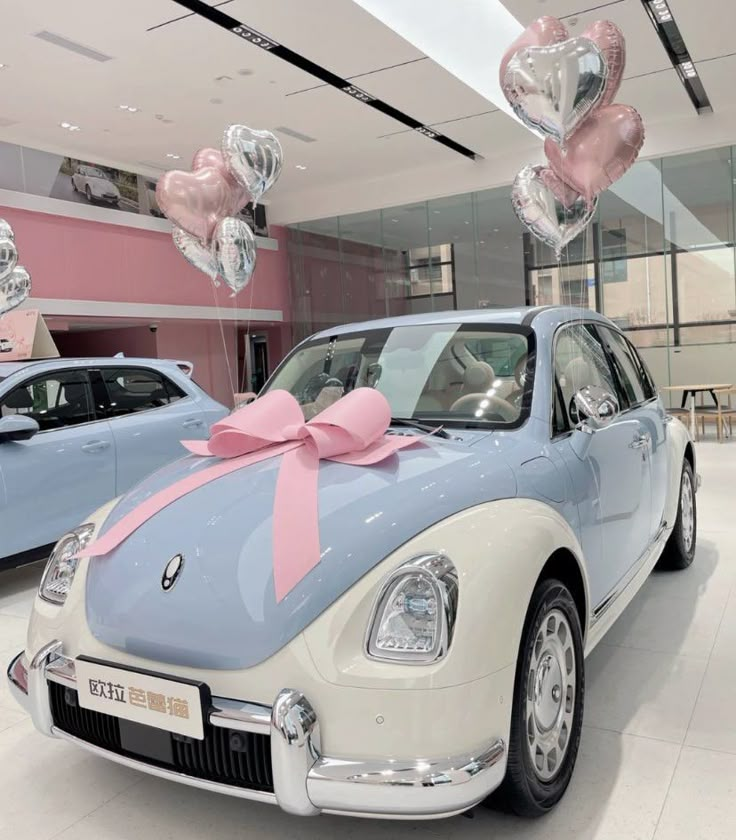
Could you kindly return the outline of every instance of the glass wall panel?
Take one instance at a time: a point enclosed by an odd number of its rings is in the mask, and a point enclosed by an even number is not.
[[[288,241],[294,341],[331,324],[395,315],[506,306],[568,304],[596,309],[615,321],[641,350],[660,385],[707,380],[720,383],[735,381],[736,295],[733,150],[729,147],[637,163],[613,188],[601,194],[595,218],[586,231],[565,249],[560,260],[525,230],[512,212],[508,186],[305,223],[289,228]]]

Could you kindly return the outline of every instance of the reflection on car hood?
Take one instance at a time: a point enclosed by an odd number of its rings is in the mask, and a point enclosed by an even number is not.
[[[408,540],[440,520],[482,502],[516,495],[514,474],[498,452],[477,451],[457,442],[435,440],[407,449],[374,468],[321,461],[319,479],[321,561],[280,604],[275,601],[272,567],[272,507],[280,456],[251,465],[195,490],[156,514],[107,557],[91,560],[87,578],[86,617],[92,632],[101,642],[131,654],[177,665],[218,669],[246,668],[267,659],[297,635],[361,577]],[[188,457],[156,473],[121,500],[104,525],[103,532],[152,493],[212,463],[207,459]],[[170,559],[181,553],[185,562],[174,587],[165,592],[161,577]]]
[[[86,182],[90,184],[91,187],[100,191],[117,194],[119,194],[119,190],[115,184],[107,179],[95,177],[86,177]]]

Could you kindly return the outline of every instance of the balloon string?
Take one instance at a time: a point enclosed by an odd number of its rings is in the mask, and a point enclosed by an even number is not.
[[[217,295],[216,289],[213,282],[212,287],[213,296],[217,313],[223,349],[229,382],[234,402],[235,396],[235,390],[236,384],[233,375],[229,357],[229,353],[226,340],[221,309]],[[236,345],[237,343],[237,327],[236,329]]]
[[[256,280],[258,272],[254,271],[251,279],[250,290],[250,300],[248,308],[248,313],[246,321],[244,357],[242,384],[243,389],[245,388],[247,375],[250,373],[252,383],[252,371],[247,371],[248,363],[253,366],[253,360],[250,345],[250,330],[252,318],[253,304],[255,296],[255,290]]]

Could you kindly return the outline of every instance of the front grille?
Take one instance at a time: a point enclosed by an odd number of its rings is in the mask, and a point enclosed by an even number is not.
[[[77,691],[49,681],[50,706],[55,727],[74,737],[111,752],[179,773],[215,782],[263,792],[273,792],[273,783],[269,736],[215,727],[205,723],[205,738],[199,741],[79,707]]]

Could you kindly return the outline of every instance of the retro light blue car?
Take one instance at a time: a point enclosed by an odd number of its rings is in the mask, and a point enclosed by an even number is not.
[[[572,775],[581,736],[586,655],[595,647],[658,562],[683,569],[693,561],[696,541],[695,452],[685,427],[666,414],[644,362],[617,326],[591,311],[553,307],[418,315],[331,328],[298,345],[263,389],[290,391],[308,420],[357,387],[378,389],[391,405],[390,435],[432,435],[373,466],[321,461],[318,477],[319,559],[281,600],[274,589],[272,526],[276,482],[286,454],[222,471],[213,457],[189,457],[157,472],[119,501],[111,502],[62,539],[49,560],[33,610],[25,649],[9,665],[10,688],[42,731],[139,770],[209,790],[277,804],[293,814],[343,813],[364,816],[437,817],[459,813],[489,798],[527,816],[543,815],[560,800]],[[91,543],[164,488],[170,501],[101,558]],[[212,480],[178,496],[168,488],[211,468]],[[288,498],[295,516],[300,499]]]
[[[96,359],[60,359],[19,363],[0,363],[0,569],[48,555],[54,541],[106,501],[122,493],[157,468],[183,454],[180,439],[207,437],[209,426],[227,413],[225,408],[207,396],[188,376],[189,364],[150,359],[104,358]]]

